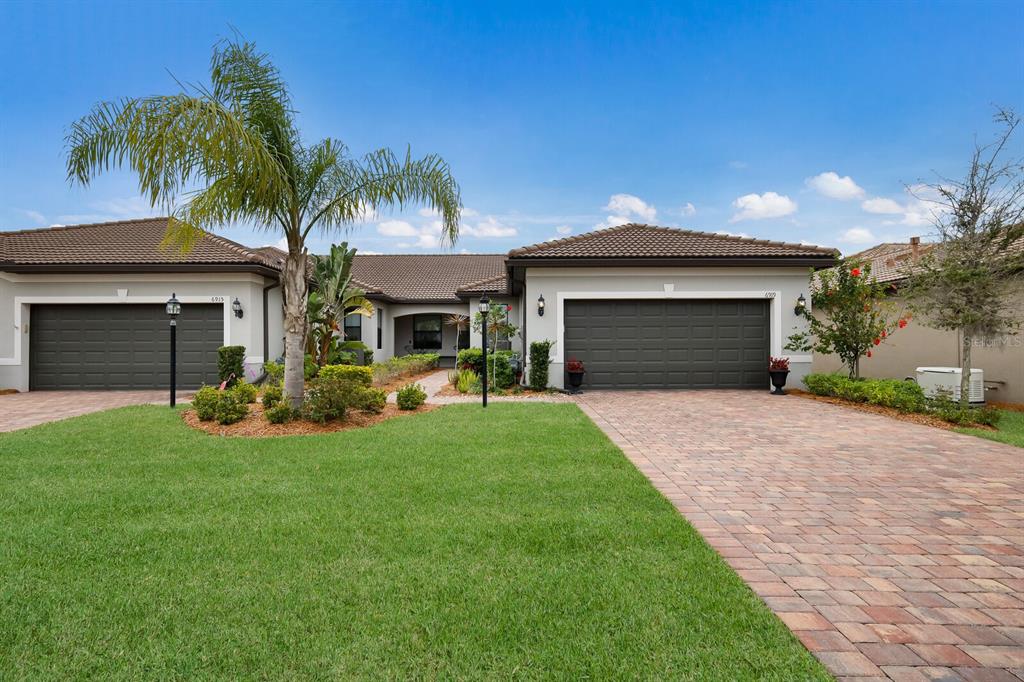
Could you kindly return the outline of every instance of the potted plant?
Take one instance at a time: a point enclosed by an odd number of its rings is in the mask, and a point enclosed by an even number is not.
[[[771,394],[778,395],[785,395],[783,388],[785,386],[789,372],[789,358],[780,358],[770,357],[769,372],[772,385],[775,389]]]
[[[580,393],[579,389],[581,385],[585,371],[583,362],[575,358],[569,358],[566,364],[566,371],[569,377],[570,393],[575,394]]]

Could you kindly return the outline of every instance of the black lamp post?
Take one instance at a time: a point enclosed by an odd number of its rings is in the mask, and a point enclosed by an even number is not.
[[[482,316],[482,345],[483,365],[482,388],[482,405],[485,409],[487,405],[488,377],[487,352],[488,323],[488,319],[490,307],[490,302],[488,296],[483,296],[479,302],[479,310]]]
[[[170,318],[170,407],[174,408],[176,400],[176,335],[177,317],[180,313],[181,309],[181,302],[176,298],[176,294],[172,293],[172,297],[166,302],[166,312]]]

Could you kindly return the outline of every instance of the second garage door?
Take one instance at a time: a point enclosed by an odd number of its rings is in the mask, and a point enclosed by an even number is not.
[[[768,386],[769,334],[769,311],[767,301],[755,300],[568,300],[564,310],[564,354],[566,359],[574,357],[584,362],[587,371],[583,389],[690,388],[764,388]]]
[[[33,305],[30,312],[30,390],[61,389],[147,389],[169,387],[169,321],[163,305],[116,304],[112,305]],[[188,304],[182,306],[177,335],[177,386],[183,389],[194,389],[205,383],[214,384],[218,382],[217,350],[223,343],[223,306],[214,304]]]

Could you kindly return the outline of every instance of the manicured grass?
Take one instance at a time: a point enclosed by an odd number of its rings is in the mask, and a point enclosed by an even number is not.
[[[0,436],[0,678],[209,678],[470,678],[829,679],[821,667],[602,433],[573,405],[494,404],[486,409],[464,404],[386,422],[374,428],[322,436],[258,440],[221,438],[190,431],[171,410],[155,406],[125,408]]]
[[[1000,410],[1000,420],[995,431],[973,428],[962,428],[956,429],[961,432],[1024,448],[1024,412],[1008,410]]]

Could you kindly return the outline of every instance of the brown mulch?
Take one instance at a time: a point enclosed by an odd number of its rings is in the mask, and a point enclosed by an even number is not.
[[[382,389],[389,393],[396,391],[400,388],[408,384],[417,382],[439,371],[439,369],[435,368],[424,372],[395,379],[388,383],[379,385],[374,384],[374,388]]]
[[[997,409],[1024,413],[1024,404],[1020,403],[1013,403],[994,401],[987,401],[986,404]]]
[[[435,393],[435,396],[456,397],[466,395],[458,391],[458,389],[449,383],[445,383],[440,390]]]
[[[817,395],[798,389],[786,389],[787,394],[837,405],[885,416],[902,421],[914,423],[952,431],[959,427],[951,423],[930,415],[915,413],[905,413],[895,409],[871,404],[854,402],[835,397]],[[976,428],[996,431],[997,429],[982,425],[975,425],[970,428]]]
[[[18,393],[20,392],[16,389],[0,389],[0,396],[7,395],[13,395]]]
[[[296,419],[283,424],[272,424],[264,418],[262,405],[258,402],[250,405],[250,412],[248,416],[235,424],[221,425],[214,421],[200,421],[194,410],[190,409],[183,412],[182,417],[185,423],[194,428],[214,435],[236,437],[271,437],[301,435],[312,435],[338,432],[368,427],[395,418],[432,411],[443,406],[426,404],[413,411],[403,411],[393,404],[387,404],[383,412],[376,414],[353,411],[347,414],[345,419],[321,424],[300,419]]]

